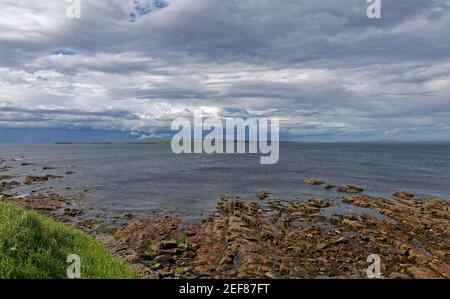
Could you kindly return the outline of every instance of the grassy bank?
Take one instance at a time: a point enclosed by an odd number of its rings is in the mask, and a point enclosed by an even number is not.
[[[0,278],[67,278],[66,270],[69,265],[66,261],[69,254],[75,254],[81,257],[81,278],[97,278],[101,279],[118,278],[136,278],[136,273],[117,258],[108,253],[104,248],[84,233],[66,225],[59,224],[47,217],[0,202]]]

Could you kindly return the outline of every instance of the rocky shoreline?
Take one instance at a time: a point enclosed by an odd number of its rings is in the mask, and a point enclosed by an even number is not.
[[[9,174],[12,168],[6,159],[0,159],[0,200],[48,215],[60,222],[68,223],[89,234],[109,250],[137,269],[143,278],[349,278],[367,278],[368,256],[374,254],[381,256],[381,278],[409,279],[450,278],[450,202],[436,198],[420,199],[406,192],[395,192],[390,199],[376,198],[362,193],[363,189],[352,185],[336,186],[314,179],[305,179],[304,183],[326,189],[335,189],[343,194],[340,203],[368,212],[341,215],[332,209],[338,204],[335,200],[314,198],[307,200],[286,200],[275,198],[267,191],[261,191],[252,199],[222,197],[218,200],[216,212],[197,226],[184,227],[179,216],[164,216],[142,217],[131,214],[111,217],[111,223],[101,218],[87,216],[89,201],[83,192],[77,195],[62,195],[44,187],[46,182],[64,177],[51,174],[43,176],[27,176],[21,180]],[[15,189],[25,184],[40,187],[25,195],[16,194]],[[46,171],[52,172],[52,167],[45,167]],[[68,171],[65,175],[71,175],[74,171]]]

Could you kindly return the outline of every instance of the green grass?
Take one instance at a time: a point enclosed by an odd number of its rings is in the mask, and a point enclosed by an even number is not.
[[[135,271],[109,253],[98,243],[82,232],[74,228],[57,223],[49,218],[31,211],[24,210],[5,203],[0,203],[0,278],[47,279],[58,279],[67,278],[66,270],[69,265],[66,261],[69,254],[77,254],[81,259],[81,278],[88,279],[113,279],[118,278],[129,279],[138,277]]]

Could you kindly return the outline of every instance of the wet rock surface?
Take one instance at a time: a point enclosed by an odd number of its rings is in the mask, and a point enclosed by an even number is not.
[[[382,274],[384,278],[449,278],[449,227],[450,223],[448,202],[436,199],[418,200],[407,207],[401,202],[379,199],[364,195],[346,196],[345,201],[352,205],[370,207],[389,217],[392,221],[381,220],[368,215],[348,217],[337,215],[329,218],[320,216],[319,212],[334,204],[328,200],[313,199],[306,202],[289,202],[275,200],[262,204],[239,199],[221,198],[217,204],[217,212],[198,226],[181,230],[173,219],[156,222],[140,220],[138,227],[147,231],[152,236],[143,237],[144,233],[130,234],[137,237],[137,243],[126,243],[141,253],[135,258],[158,273],[158,277],[220,278],[367,278],[367,256],[374,254],[380,255],[382,263]],[[129,231],[136,231],[136,224],[130,224]],[[177,239],[173,235],[184,236]],[[426,205],[427,211],[422,210]]]
[[[320,186],[324,189],[329,190],[335,188],[336,186],[325,183],[324,183]]]
[[[29,175],[25,177],[25,184],[30,185],[34,183],[39,183],[46,182],[52,179],[59,179],[64,177],[52,175],[39,176]]]
[[[338,186],[337,189],[338,192],[347,193],[360,193],[364,191],[362,188],[350,185],[344,185],[342,186]]]
[[[308,178],[304,180],[304,183],[310,185],[321,185],[325,183],[321,181],[316,179],[310,178]]]
[[[270,198],[271,196],[270,192],[266,191],[262,191],[258,193],[257,192],[257,196],[260,200],[264,200]]]
[[[32,209],[74,226],[89,234],[110,251],[137,269],[143,278],[367,278],[368,256],[375,254],[381,258],[381,278],[396,279],[408,279],[450,278],[450,202],[436,198],[421,199],[407,192],[395,192],[390,199],[378,198],[363,194],[362,188],[349,185],[337,187],[337,191],[345,193],[341,199],[312,198],[304,200],[285,200],[276,198],[267,191],[258,192],[255,199],[224,197],[219,198],[215,213],[194,227],[184,227],[181,218],[175,215],[165,215],[146,217],[129,214],[123,215],[111,215],[112,221],[96,216],[87,216],[86,210],[90,208],[83,195],[61,195],[49,190],[42,189],[23,195],[14,194],[14,189],[24,184],[44,183],[58,177],[49,175],[44,177],[28,176],[22,182],[7,174],[0,178],[0,200],[15,204],[27,209]],[[376,212],[384,218],[367,213],[344,215],[329,212],[339,203],[351,209]],[[320,188],[331,189],[335,186],[309,178],[305,183]]]
[[[17,187],[21,184],[20,183],[15,181],[11,181],[9,182],[0,182],[0,192],[7,191],[8,191]]]

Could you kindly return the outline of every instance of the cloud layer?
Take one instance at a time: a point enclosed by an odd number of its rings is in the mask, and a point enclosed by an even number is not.
[[[414,0],[382,1],[382,19],[373,20],[366,17],[367,2],[362,0],[281,0],[216,1],[212,0],[81,0],[81,19],[69,19],[66,15],[67,4],[65,0],[46,1],[28,0],[20,1],[0,0],[0,128],[50,128],[110,130],[129,132],[138,138],[150,138],[165,135],[174,117],[187,116],[196,108],[202,108],[209,116],[275,117],[281,118],[283,137],[295,140],[450,140],[450,0]]]

